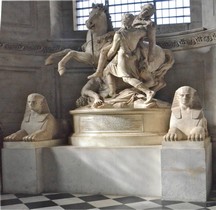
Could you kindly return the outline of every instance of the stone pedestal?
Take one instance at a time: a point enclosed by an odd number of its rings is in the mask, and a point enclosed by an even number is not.
[[[160,145],[162,141],[163,137],[167,131],[169,126],[170,112],[170,108],[162,108],[140,109],[94,109],[80,108],[69,112],[73,115],[74,134],[69,138],[69,143],[75,146],[95,146],[99,147],[108,146],[130,146],[153,145]]]
[[[133,195],[149,197],[162,197],[163,200],[168,200],[195,201],[202,202],[206,201],[211,185],[211,144],[208,138],[203,142],[163,142],[162,145],[109,147],[90,147],[62,146],[35,148],[5,148],[2,150],[3,168],[3,191],[6,193],[28,193],[28,194],[44,192],[65,192],[83,194],[94,194]]]
[[[34,148],[49,147],[58,146],[66,144],[66,140],[64,139],[51,139],[53,140],[36,141],[28,142],[20,141],[14,142],[16,141],[12,142],[7,141],[9,142],[3,142],[3,147],[6,148],[14,149],[17,148],[22,149],[26,148],[24,149]]]
[[[42,153],[43,147],[53,146],[58,145],[62,145],[65,141],[61,139],[53,139],[55,140],[50,140],[34,142],[4,142],[4,147],[2,150],[2,169],[3,185],[3,189],[4,193],[23,193],[34,194],[43,192],[44,187],[43,180],[43,164],[50,164],[43,160],[42,159]]]
[[[43,152],[44,163],[46,160],[46,167],[44,167],[44,188],[46,192],[58,192],[58,191],[82,194],[96,194],[125,195],[150,196],[161,196],[161,174],[160,161],[161,145],[155,146],[125,147],[107,147],[102,148],[65,146],[61,147],[45,148]]]
[[[2,152],[3,184],[3,193],[24,193],[33,194],[40,193],[43,191],[42,168],[42,163],[41,148],[15,149],[11,149],[3,148]]]
[[[162,141],[161,161],[162,175],[162,199],[165,200],[191,201],[203,202],[207,201],[207,196],[210,191],[211,187],[211,171],[212,149],[212,145],[209,138],[204,140],[206,141],[194,142],[189,141],[169,142]]]
[[[44,192],[64,192],[84,194],[97,194],[126,195],[149,196],[161,196],[161,163],[160,159],[161,145],[155,146],[127,147],[113,147],[99,148],[87,147],[61,146],[42,148],[38,148],[20,149],[16,148],[12,149],[3,149],[3,180],[4,184],[3,189],[5,193],[28,193],[28,194]]]

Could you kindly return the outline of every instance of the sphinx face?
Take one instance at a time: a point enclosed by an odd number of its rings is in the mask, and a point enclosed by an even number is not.
[[[190,89],[185,87],[186,88],[181,88],[178,92],[178,99],[180,106],[187,107],[191,107],[192,103],[192,102],[194,95]]]
[[[27,100],[29,101],[27,101],[29,108],[33,111],[34,111],[38,113],[41,113],[42,105],[43,100],[35,95],[30,95]]]

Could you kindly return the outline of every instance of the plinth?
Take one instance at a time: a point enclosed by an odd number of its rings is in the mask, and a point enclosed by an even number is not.
[[[70,113],[73,117],[74,132],[69,140],[69,144],[76,146],[94,146],[98,147],[115,146],[132,146],[155,145],[160,145],[162,141],[164,135],[167,133],[169,125],[170,113],[171,113],[170,108],[162,108],[140,109],[99,109],[80,108],[70,111]]]
[[[42,159],[43,148],[47,147],[51,147],[65,144],[65,140],[61,139],[51,139],[53,140],[48,140],[33,142],[25,142],[21,141],[13,142],[4,142],[3,144],[4,148],[2,150],[2,168],[3,190],[4,193],[20,193],[35,194],[43,192],[44,187],[43,180],[44,175],[43,174],[43,168],[43,164],[47,161]]]
[[[203,141],[188,141],[162,142],[161,158],[162,188],[162,199],[165,200],[191,201],[196,202],[206,202],[209,193],[211,188],[212,172],[211,168],[212,160],[212,145],[209,138],[207,138]]]

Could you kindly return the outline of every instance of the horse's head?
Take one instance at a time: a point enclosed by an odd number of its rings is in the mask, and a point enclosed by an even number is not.
[[[90,13],[89,12],[89,17],[86,23],[87,28],[93,32],[98,33],[100,35],[101,35],[110,31],[109,25],[108,25],[110,20],[111,23],[110,17],[108,13],[107,8],[102,5],[104,4],[92,4],[92,9]]]

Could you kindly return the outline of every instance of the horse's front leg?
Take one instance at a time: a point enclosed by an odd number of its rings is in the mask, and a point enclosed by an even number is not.
[[[65,56],[69,51],[70,53],[71,49],[64,49],[66,50],[62,50],[62,51],[51,54],[45,61],[45,65],[49,65],[53,64],[55,58],[62,56]]]
[[[92,65],[92,54],[83,52],[80,52],[72,50],[66,54],[61,60],[58,64],[58,71],[60,75],[64,74],[66,68],[65,67],[66,63],[71,59],[73,59],[81,63],[86,63],[84,64]]]

